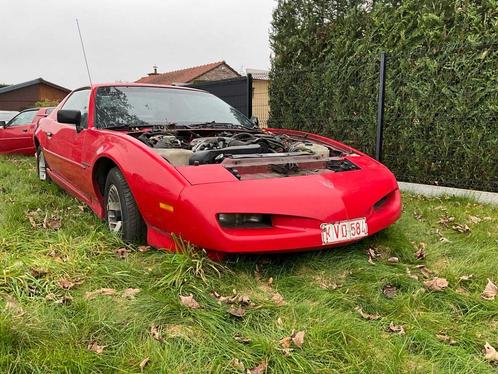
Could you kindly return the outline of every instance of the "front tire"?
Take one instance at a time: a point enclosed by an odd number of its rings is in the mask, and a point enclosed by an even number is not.
[[[139,243],[143,242],[145,235],[145,224],[139,211],[135,200],[124,177],[118,168],[112,168],[109,173],[106,179],[104,200],[105,206],[105,215],[109,230],[121,236],[124,241]]]

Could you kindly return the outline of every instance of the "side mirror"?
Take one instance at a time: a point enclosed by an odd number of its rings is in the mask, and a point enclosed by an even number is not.
[[[76,131],[79,132],[83,129],[80,127],[81,123],[81,112],[78,110],[59,110],[57,113],[57,120],[59,123],[74,124],[76,127]]]
[[[0,121],[0,128],[5,128],[6,126],[6,121]]]
[[[254,125],[259,127],[259,120],[257,116],[252,116],[250,120]]]

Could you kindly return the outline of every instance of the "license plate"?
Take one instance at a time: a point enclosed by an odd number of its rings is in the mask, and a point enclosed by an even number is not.
[[[359,218],[357,219],[341,221],[333,223],[324,223],[320,225],[321,229],[322,243],[323,245],[342,242],[354,240],[364,237],[368,236],[368,227],[366,222],[366,218]]]

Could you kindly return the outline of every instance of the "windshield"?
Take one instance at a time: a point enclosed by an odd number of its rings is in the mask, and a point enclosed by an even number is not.
[[[96,95],[96,108],[95,127],[100,128],[107,128],[125,126],[135,127],[144,126],[150,126],[156,124],[199,124],[209,122],[224,123],[253,127],[251,121],[241,113],[215,96],[204,92],[178,89],[155,87],[112,86],[98,88]]]

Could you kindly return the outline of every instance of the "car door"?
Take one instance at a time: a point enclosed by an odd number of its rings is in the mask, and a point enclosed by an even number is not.
[[[48,151],[46,157],[51,170],[82,197],[88,198],[87,194],[82,188],[84,184],[83,181],[87,172],[87,167],[82,162],[84,140],[87,134],[88,116],[88,109],[90,93],[90,89],[82,89],[73,92],[59,109],[70,110],[79,110],[81,113],[81,124],[82,130],[78,132],[75,125],[57,122],[57,116],[51,118],[51,123],[44,126],[47,138],[45,149]]]
[[[32,123],[37,111],[38,110],[34,109],[32,110],[27,110],[20,113],[8,122],[4,128],[0,128],[0,153],[17,153],[34,154],[34,147],[33,134],[35,125]]]

